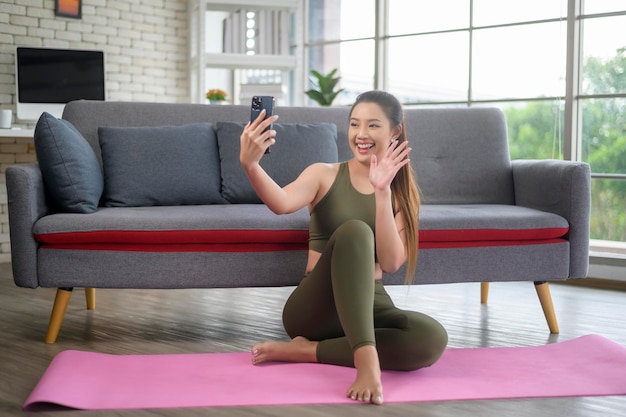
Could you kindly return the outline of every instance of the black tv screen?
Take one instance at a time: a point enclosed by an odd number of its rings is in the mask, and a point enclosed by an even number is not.
[[[102,51],[18,47],[16,54],[17,88],[18,102],[25,103],[67,103],[74,100],[84,99],[89,100],[105,100],[105,84],[104,55]]]

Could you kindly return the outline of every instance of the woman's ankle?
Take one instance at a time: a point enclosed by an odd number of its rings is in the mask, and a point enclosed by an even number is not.
[[[365,345],[355,350],[353,354],[354,356],[354,365],[358,372],[366,372],[372,375],[379,376],[381,371],[379,359],[377,350],[375,346],[371,345]]]
[[[354,400],[379,404],[383,404],[383,389],[381,379],[381,373],[378,355],[375,345],[367,345],[359,348],[354,351],[354,361],[357,374],[355,381],[348,390],[347,395]]]

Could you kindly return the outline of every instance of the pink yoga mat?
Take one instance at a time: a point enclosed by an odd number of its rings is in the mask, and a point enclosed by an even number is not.
[[[355,369],[319,364],[274,363],[252,366],[249,353],[150,355],[113,355],[69,350],[62,352],[55,357],[23,407],[30,411],[45,403],[88,410],[296,404],[327,404],[354,403],[343,395],[355,377]],[[384,398],[386,403],[397,402],[572,396],[626,395],[626,348],[598,335],[589,335],[565,342],[532,347],[448,349],[436,365],[413,372],[383,372]]]

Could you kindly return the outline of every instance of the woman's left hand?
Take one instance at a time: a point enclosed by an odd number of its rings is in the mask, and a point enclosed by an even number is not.
[[[392,142],[386,151],[383,157],[379,162],[376,155],[372,155],[370,162],[369,179],[375,190],[390,189],[391,183],[397,173],[402,167],[410,162],[408,155],[411,150],[408,146],[408,142],[404,140],[401,144],[397,140]]]

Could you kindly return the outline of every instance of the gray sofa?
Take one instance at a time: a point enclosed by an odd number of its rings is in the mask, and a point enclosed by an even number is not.
[[[247,106],[77,101],[67,104],[63,117],[68,122],[38,122],[35,142],[39,164],[19,164],[6,169],[14,281],[17,286],[58,288],[46,342],[55,342],[73,288],[86,288],[88,309],[95,305],[95,288],[120,288],[165,289],[296,285],[302,276],[306,258],[308,215],[306,209],[290,215],[273,215],[256,197],[238,163],[238,135],[250,112]],[[414,277],[414,284],[481,282],[482,302],[486,302],[489,281],[534,281],[551,332],[559,332],[546,281],[585,277],[588,269],[590,194],[590,172],[588,164],[556,160],[510,160],[504,114],[493,108],[441,109],[407,109],[406,114],[407,132],[413,148],[412,161],[422,193],[419,264]],[[278,107],[277,142],[261,163],[280,184],[292,180],[305,165],[317,161],[341,161],[352,157],[347,138],[348,108]],[[71,158],[60,153],[80,142],[91,145]],[[386,284],[403,284],[405,269],[384,277]],[[74,177],[64,178],[73,169],[72,162],[79,165]]]

